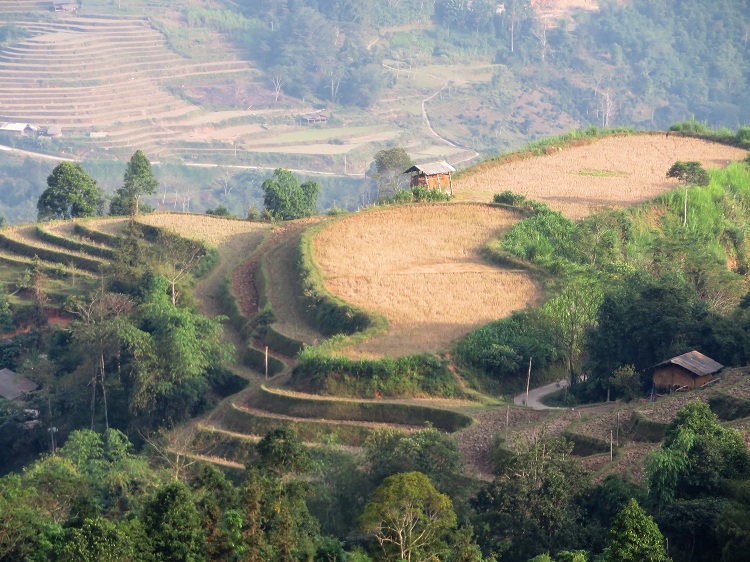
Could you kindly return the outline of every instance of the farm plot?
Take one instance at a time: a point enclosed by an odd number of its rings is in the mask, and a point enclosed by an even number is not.
[[[344,352],[353,357],[399,356],[412,353],[444,351],[455,340],[477,326],[507,315],[536,301],[540,290],[526,273],[499,269],[485,264],[480,257],[480,249],[485,242],[509,227],[519,219],[513,213],[483,205],[423,205],[393,208],[355,215],[332,224],[315,238],[314,254],[325,278],[326,287],[335,295],[355,305],[382,315],[388,319],[392,329]]]
[[[209,215],[186,213],[150,213],[139,216],[138,222],[149,225],[170,230],[183,237],[202,241],[214,246],[230,243],[235,236],[264,230],[268,228],[268,224],[222,218]]]
[[[624,207],[645,201],[677,187],[676,181],[665,178],[667,169],[677,160],[697,160],[709,168],[724,167],[731,161],[744,158],[747,151],[697,139],[660,135],[612,136],[587,145],[567,148],[544,157],[514,160],[502,163],[490,162],[478,166],[464,177],[454,182],[454,192],[458,200],[471,201],[489,201],[494,194],[507,190],[522,194],[531,199],[542,201],[570,218],[579,219],[599,209],[609,207]]]

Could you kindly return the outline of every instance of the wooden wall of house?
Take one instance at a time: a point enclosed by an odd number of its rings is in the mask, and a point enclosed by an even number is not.
[[[713,379],[712,375],[696,376],[687,370],[677,365],[666,365],[668,366],[657,367],[654,373],[653,380],[656,387],[662,389],[668,389],[685,386],[689,388],[694,388],[699,387]]]
[[[416,175],[412,177],[411,186],[424,186],[430,189],[436,189],[442,191],[451,191],[451,174],[436,174],[431,176],[421,175]]]

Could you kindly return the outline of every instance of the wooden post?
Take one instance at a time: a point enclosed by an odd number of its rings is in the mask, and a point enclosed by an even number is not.
[[[618,411],[617,416],[617,427],[616,442],[619,448],[619,438],[620,418],[620,414]]]
[[[449,181],[450,195],[453,196],[452,176],[452,174],[449,174]]]
[[[268,346],[265,346],[265,379],[268,380]]]
[[[507,405],[506,412],[506,433],[505,437],[506,443],[508,438],[509,422],[509,409],[510,409],[509,405]]]
[[[687,206],[688,188],[687,183],[685,187],[684,206],[684,220],[683,225],[686,226],[687,224]]]
[[[614,460],[613,459],[613,433],[611,429],[610,431],[610,461]]]
[[[529,394],[530,380],[532,361],[532,357],[530,357],[529,363],[527,380],[526,393],[526,400],[525,405],[528,407]]]

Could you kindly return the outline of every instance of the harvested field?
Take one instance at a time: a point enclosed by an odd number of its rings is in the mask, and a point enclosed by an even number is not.
[[[507,190],[522,194],[531,199],[542,201],[572,219],[578,219],[605,207],[624,207],[645,201],[677,187],[677,181],[665,178],[668,169],[677,160],[698,160],[707,168],[725,167],[730,161],[743,159],[748,154],[744,150],[696,139],[653,134],[610,137],[580,146],[570,147],[546,156],[513,160],[504,163],[490,162],[479,165],[465,176],[454,182],[454,192],[458,200],[488,202],[494,194]]]
[[[208,215],[187,213],[183,214],[175,213],[150,213],[138,217],[138,222],[156,227],[168,229],[183,237],[200,240],[214,246],[226,243],[236,236],[266,230],[269,226],[264,223],[227,219]]]
[[[393,208],[358,214],[337,222],[322,231],[315,239],[315,258],[322,270],[327,288],[335,295],[355,305],[385,316],[392,326],[388,333],[376,336],[345,353],[353,357],[399,356],[412,353],[444,351],[452,342],[476,327],[534,303],[540,290],[526,273],[499,269],[483,263],[479,255],[483,244],[514,224],[518,219],[513,213],[483,205],[420,205]]]
[[[92,230],[97,230],[108,234],[120,236],[121,235],[127,224],[128,219],[119,217],[118,218],[114,218],[91,220],[82,221],[81,224]]]

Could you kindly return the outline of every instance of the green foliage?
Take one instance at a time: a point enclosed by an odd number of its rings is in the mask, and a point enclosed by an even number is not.
[[[314,392],[346,396],[353,396],[374,398],[378,396],[397,397],[417,396],[452,397],[460,394],[455,378],[447,366],[445,362],[430,354],[411,355],[395,359],[388,357],[378,360],[352,360],[342,356],[334,356],[313,348],[306,348],[298,355],[298,363],[292,375],[294,385]]]
[[[664,544],[664,538],[655,522],[633,499],[617,516],[610,531],[610,541],[602,557],[605,562],[667,562],[672,559],[667,556]]]
[[[491,323],[471,333],[457,344],[455,351],[455,359],[465,365],[481,369],[495,380],[512,382],[514,378],[520,380],[528,364],[528,358],[532,356],[535,369],[543,369],[562,357],[564,351],[556,345],[559,340],[557,329],[549,320],[547,316],[536,311],[512,313],[511,317]]]
[[[642,386],[640,378],[633,365],[626,365],[615,370],[610,377],[610,384],[615,393],[615,397],[621,398],[627,402],[636,400],[641,394]]]
[[[728,479],[737,479],[750,477],[750,456],[741,437],[735,430],[722,427],[708,405],[698,400],[687,404],[680,409],[668,428],[661,448],[649,455],[647,466],[650,489],[655,498],[663,504],[678,498],[692,498],[706,494],[715,495],[719,493],[723,482]]]
[[[392,197],[397,197],[404,187],[408,184],[409,178],[404,172],[409,168],[413,166],[414,162],[404,149],[399,146],[378,151],[375,155],[369,174],[376,182],[378,187],[378,193],[381,198],[390,194]]]
[[[316,210],[317,198],[321,189],[320,184],[314,181],[308,181],[301,184],[294,174],[288,170],[279,168],[275,170],[272,177],[263,182],[262,187],[264,194],[264,206],[274,219],[281,220],[290,220],[313,215]]]
[[[696,161],[689,161],[685,162],[677,161],[670,167],[666,175],[667,178],[675,178],[686,184],[701,186],[706,186],[710,183],[710,178],[707,172],[703,168],[700,162]]]
[[[158,559],[167,562],[196,562],[206,560],[204,537],[200,524],[200,518],[188,488],[180,482],[172,482],[159,489],[151,500],[144,507],[142,518],[144,530]]]
[[[504,559],[525,560],[535,555],[576,545],[573,528],[581,522],[583,515],[577,502],[588,489],[586,473],[570,455],[573,445],[561,438],[550,438],[543,434],[516,445],[512,454],[507,455],[501,460],[495,480],[483,488],[471,502],[477,513],[475,525],[479,544],[484,550]]]
[[[96,186],[96,182],[89,176],[80,164],[69,162],[63,162],[54,168],[47,180],[48,188],[41,194],[37,203],[38,215],[38,220],[65,219],[92,216],[97,214],[102,201],[102,193]]]
[[[426,560],[434,556],[439,556],[447,549],[443,539],[456,525],[456,518],[450,499],[446,496],[437,492],[427,476],[419,472],[408,472],[388,477],[375,492],[359,520],[362,530],[372,535],[382,549],[386,560],[398,561],[414,559]]]
[[[399,473],[417,471],[426,475],[443,492],[449,492],[461,470],[461,454],[455,439],[432,428],[408,434],[391,429],[380,429],[373,432],[364,443],[367,461],[375,483],[382,482],[384,478]]]
[[[132,156],[128,163],[124,174],[122,187],[118,188],[110,204],[110,215],[125,215],[134,216],[141,212],[148,212],[152,209],[140,201],[142,196],[155,193],[159,184],[151,169],[151,164],[143,151],[137,150]]]

